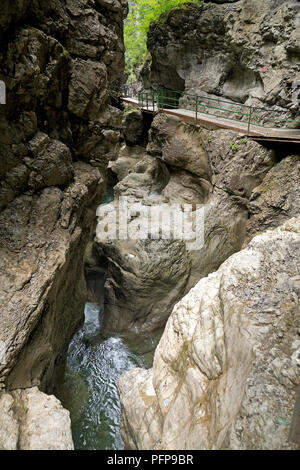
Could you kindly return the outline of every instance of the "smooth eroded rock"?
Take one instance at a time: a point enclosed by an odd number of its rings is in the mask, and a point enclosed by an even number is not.
[[[275,230],[266,232],[254,238],[246,249],[233,255],[222,264],[218,271],[201,280],[174,308],[155,354],[153,369],[147,370],[136,369],[124,374],[118,382],[122,409],[122,434],[127,448],[136,449],[175,450],[207,449],[294,449],[295,445],[287,440],[296,396],[297,387],[300,382],[299,365],[300,342],[299,337],[300,221],[299,217],[290,220]]]
[[[68,411],[64,409],[58,399],[40,392],[37,387],[23,390],[16,390],[11,393],[5,393],[0,396],[0,450],[73,450],[74,448],[72,437],[70,415]]]

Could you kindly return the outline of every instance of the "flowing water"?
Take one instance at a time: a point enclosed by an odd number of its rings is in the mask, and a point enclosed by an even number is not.
[[[65,408],[69,410],[71,415],[73,438],[76,450],[120,450],[124,448],[120,431],[120,404],[117,389],[117,383],[120,375],[134,367],[148,368],[152,367],[154,352],[163,331],[152,334],[127,334],[121,335],[117,334],[105,335],[101,333],[101,320],[103,313],[99,305],[92,303],[87,303],[85,309],[85,321],[83,326],[74,336],[69,346],[65,370],[57,386],[57,395]],[[102,204],[106,204],[112,201],[114,197],[113,189],[109,186]]]
[[[88,302],[85,309],[85,324],[75,335],[69,347],[66,368],[59,390],[59,395],[64,407],[70,410],[72,423],[72,429],[75,448],[81,450],[87,449],[92,450],[120,450],[124,448],[120,431],[120,406],[117,388],[117,383],[121,374],[135,367],[151,368],[152,364],[154,351],[162,333],[138,336],[134,335],[122,335],[102,336],[99,320],[99,306]]]

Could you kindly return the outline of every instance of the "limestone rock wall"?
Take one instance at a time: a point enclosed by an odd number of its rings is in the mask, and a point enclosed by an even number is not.
[[[127,0],[22,0],[15,2],[5,0],[1,3],[0,20],[0,79],[6,83],[6,105],[0,105],[0,339],[1,343],[0,374],[0,387],[12,390],[39,385],[44,390],[50,390],[56,365],[65,350],[72,335],[82,321],[85,296],[85,285],[83,277],[83,258],[85,247],[95,227],[95,212],[105,190],[107,163],[114,159],[119,150],[122,113],[116,106],[115,86],[124,72],[123,20],[127,13]]]
[[[299,337],[300,221],[299,217],[288,221],[279,228],[256,236],[244,250],[231,256],[216,272],[201,280],[174,308],[155,354],[153,369],[148,370],[134,369],[123,375],[118,383],[122,407],[122,432],[127,448],[169,450],[182,449],[294,449],[295,445],[287,440],[300,376],[299,369],[300,342]]]
[[[268,219],[268,209],[264,207],[261,213],[257,207],[259,199],[256,190],[274,166],[274,172],[284,173],[289,186],[278,184],[278,198],[284,198],[282,191],[289,187],[297,188],[297,167],[290,173],[286,166],[288,159],[277,165],[274,152],[253,141],[245,139],[230,131],[209,129],[184,123],[180,119],[159,113],[154,119],[150,129],[147,150],[140,147],[122,147],[118,160],[111,163],[111,167],[121,179],[114,189],[116,197],[115,201],[99,209],[96,244],[98,250],[107,261],[107,273],[105,284],[106,321],[108,330],[119,331],[150,331],[164,326],[176,302],[184,295],[203,277],[214,271],[231,255],[242,248],[248,231],[253,236],[259,229],[254,213]],[[191,248],[187,240],[196,238],[190,227],[186,240],[170,237],[166,239],[155,239],[150,225],[149,208],[158,208],[163,205],[171,207],[173,203],[178,205],[178,216],[181,216],[185,203],[204,212],[205,216],[203,245]],[[119,211],[128,221],[128,239],[117,239],[119,202],[127,198],[129,212]],[[285,218],[296,215],[299,198],[296,193],[290,208],[286,207]],[[273,226],[281,224],[280,211],[274,211]],[[166,215],[161,222],[161,228],[167,228],[169,219]]]
[[[201,250],[189,251],[185,243],[167,240],[125,241],[104,241],[98,232],[97,245],[108,260],[108,273],[105,286],[109,329],[120,330],[145,331],[161,327],[170,315],[175,299],[187,293],[174,307],[155,355],[153,370],[134,369],[123,375],[119,382],[122,416],[122,434],[127,449],[187,450],[192,449],[295,449],[295,445],[287,439],[300,377],[299,304],[299,154],[286,156],[287,150],[275,152],[230,131],[191,125],[160,113],[151,124],[147,152],[137,152],[137,147],[124,147],[113,167],[121,180],[115,188],[117,198],[125,195],[137,205],[135,215],[131,220],[132,228],[148,227],[142,214],[143,206],[173,202],[198,204],[205,208],[204,245]],[[118,201],[111,204],[106,216],[108,225],[114,221],[111,211]]]
[[[10,393],[5,393],[0,396],[0,450],[73,450],[73,443],[71,431],[71,423],[69,412],[62,407],[60,403],[55,397],[44,394],[35,387],[24,390],[16,390]]]
[[[261,184],[255,188],[250,199],[250,209],[251,215],[246,228],[247,231],[246,240],[248,240],[256,233],[261,232],[269,228],[278,226],[289,218],[297,216],[300,212],[299,188],[300,174],[300,155],[292,155],[283,159],[273,168],[268,173]]]
[[[222,97],[233,102],[269,108],[280,112],[274,116],[279,118],[282,111],[283,116],[296,118],[299,113],[299,99],[300,25],[300,6],[297,0],[242,0],[230,2],[209,2],[205,5],[190,3],[180,6],[161,16],[159,20],[151,24],[147,44],[152,58],[150,68],[148,61],[141,73],[146,88],[169,88],[203,96]],[[293,100],[293,93],[297,91],[292,86],[292,82],[298,81],[298,90]]]

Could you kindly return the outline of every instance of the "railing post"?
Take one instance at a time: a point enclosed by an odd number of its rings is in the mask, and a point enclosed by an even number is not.
[[[198,111],[198,96],[196,96],[196,125],[197,125]]]
[[[250,130],[251,121],[252,115],[252,110],[253,112],[252,106],[250,106],[250,110],[249,114],[248,123],[247,136],[249,136]]]
[[[155,101],[155,96],[153,91],[152,95],[152,99],[153,111],[154,113]]]

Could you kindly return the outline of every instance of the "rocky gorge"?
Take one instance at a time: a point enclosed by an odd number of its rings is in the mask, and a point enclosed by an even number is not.
[[[1,2],[0,23],[1,52],[0,59],[0,79],[6,84],[6,105],[0,106],[0,251],[0,331],[1,349],[0,382],[2,391],[0,410],[1,433],[0,448],[23,449],[41,448],[52,449],[73,447],[70,431],[70,419],[67,411],[61,411],[56,399],[46,398],[41,391],[52,392],[55,379],[56,366],[63,358],[72,336],[82,323],[86,292],[83,270],[85,248],[95,228],[95,211],[105,192],[107,163],[118,151],[122,113],[116,105],[114,86],[122,76],[124,65],[123,20],[127,13],[127,1],[93,0],[5,1]],[[59,440],[59,426],[65,439]],[[48,428],[43,422],[47,422],[47,409],[49,414]],[[31,439],[34,428],[37,434]]]
[[[121,240],[111,248],[109,242],[103,245],[112,263],[107,284],[110,320],[120,317],[114,324],[139,329],[153,328],[168,320],[155,354],[153,367],[149,370],[133,369],[122,376],[119,385],[122,413],[122,435],[127,449],[295,449],[295,445],[288,437],[299,380],[299,252],[299,149],[280,146],[266,147],[228,131],[216,130],[204,125],[193,126],[170,116],[160,114],[154,118],[143,163],[138,162],[124,178],[115,163],[115,172],[123,178],[116,188],[117,195],[126,194],[146,205],[153,204],[153,198],[162,202],[186,202],[203,205],[205,212],[203,249],[190,251],[184,242],[179,246],[163,241],[158,244],[154,262],[151,258],[153,241],[139,241],[133,246]],[[145,90],[182,90],[183,99],[190,94],[226,99],[234,105],[238,103],[272,109],[284,118],[296,118],[299,112],[299,101],[295,100],[300,60],[299,4],[294,1],[212,2],[208,5],[187,4],[174,9],[151,24],[147,44],[151,54],[140,74]],[[172,280],[180,289],[181,299],[174,304]],[[125,306],[127,302],[144,312],[141,316]],[[131,222],[143,224],[143,217],[139,214]],[[119,295],[120,286],[127,285],[126,294]],[[166,268],[164,255],[167,249],[170,263]],[[156,176],[154,165],[159,166],[160,185]],[[140,168],[149,168],[147,179]],[[124,156],[118,166],[124,169]],[[149,187],[149,172],[154,185]]]
[[[144,89],[162,87],[183,92],[183,96],[195,93],[199,95],[225,99],[235,105],[239,103],[272,110],[286,116],[291,116],[290,112],[297,109],[297,104],[293,100],[293,82],[299,79],[299,2],[292,0],[267,0],[263,2],[259,0],[234,0],[230,2],[212,1],[207,4],[188,3],[162,15],[159,21],[152,23],[149,30],[147,46],[151,56],[151,62],[147,61],[141,72]]]
[[[131,157],[136,152],[140,157],[141,147],[122,149],[119,159],[111,166],[121,180],[115,187],[116,198],[100,216],[96,240],[108,262],[106,293],[107,328],[148,332],[167,324],[156,352],[152,370],[134,369],[120,377],[119,385],[122,413],[122,434],[127,449],[260,449],[295,448],[287,441],[288,427],[280,424],[280,419],[287,423],[291,421],[299,377],[299,299],[298,295],[299,259],[298,219],[299,209],[298,187],[300,172],[300,155],[296,154],[281,158],[277,152],[229,131],[209,129],[185,123],[177,118],[161,114],[155,117],[149,132],[149,143],[141,161]],[[188,203],[201,206],[205,214],[204,237],[202,249],[190,250],[187,241],[151,240],[150,236],[140,240],[103,241],[103,215],[109,229],[118,199],[126,195],[134,208],[128,227],[128,232],[149,228],[142,208],[157,204]]]
[[[179,449],[293,449],[297,446],[287,438],[300,378],[300,317],[299,313],[300,245],[300,159],[299,146],[283,144],[266,145],[229,130],[189,122],[160,112],[153,116],[133,107],[123,109],[118,92],[124,69],[123,21],[127,13],[126,0],[21,0],[13,4],[6,0],[0,16],[0,78],[7,86],[7,104],[0,107],[0,385],[0,449],[74,449],[69,411],[59,402],[58,376],[71,340],[72,380],[79,380],[78,369],[90,360],[90,380],[98,389],[93,410],[96,434],[103,430],[99,396],[108,393],[103,378],[104,374],[112,392],[107,401],[116,400],[116,380],[125,371],[118,383],[122,437],[126,449],[174,450]],[[143,90],[163,88],[227,99],[232,103],[267,107],[287,119],[299,116],[299,105],[294,100],[300,60],[300,4],[293,0],[244,0],[180,5],[151,24],[147,44],[151,55],[140,72]],[[84,321],[84,305],[88,299],[100,305],[93,312],[93,335]],[[166,212],[150,226],[148,213],[153,208],[174,208],[174,219]],[[162,237],[162,232],[177,228],[175,224],[186,226],[185,237]],[[114,197],[103,201],[108,180],[113,187]],[[130,344],[138,342],[139,356],[131,354]],[[80,377],[80,401],[88,395]],[[118,237],[122,230],[121,215],[126,222],[126,236]],[[82,419],[78,411],[70,413],[73,421]],[[161,337],[152,362],[152,350]],[[200,224],[200,233],[195,226],[195,215]]]

